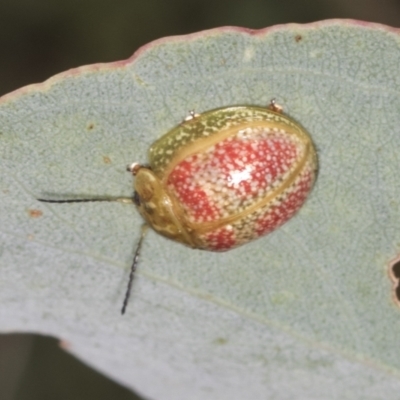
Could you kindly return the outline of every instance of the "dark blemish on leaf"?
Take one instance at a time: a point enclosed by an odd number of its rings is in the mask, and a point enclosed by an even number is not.
[[[391,264],[389,273],[391,278],[394,283],[394,289],[393,287],[394,293],[394,297],[396,302],[400,307],[400,257],[397,257]]]
[[[300,35],[296,35],[295,38],[295,40],[297,43],[301,41],[302,40],[302,36]]]
[[[93,124],[95,123],[91,123],[87,126],[87,130],[91,131],[92,130],[93,130],[95,125]]]
[[[43,214],[44,213],[40,210],[36,209],[28,209],[28,213],[31,218],[37,218],[42,216]]]
[[[111,164],[111,159],[107,156],[103,156],[103,162],[106,164]]]

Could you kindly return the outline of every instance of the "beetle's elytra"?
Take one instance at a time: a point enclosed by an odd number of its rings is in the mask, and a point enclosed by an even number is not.
[[[273,103],[269,108],[250,106],[235,106],[216,109],[198,115],[193,113],[180,124],[156,141],[149,150],[149,166],[133,164],[130,169],[135,177],[135,201],[140,213],[148,224],[161,235],[194,248],[212,251],[227,251],[269,233],[292,217],[304,203],[315,181],[317,166],[316,152],[310,136],[299,124],[280,112],[281,108]]]

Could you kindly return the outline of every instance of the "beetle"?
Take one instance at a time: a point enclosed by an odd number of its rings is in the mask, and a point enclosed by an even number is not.
[[[269,233],[287,221],[301,208],[312,188],[317,175],[317,154],[310,135],[301,125],[283,113],[282,107],[272,101],[268,107],[250,106],[233,106],[218,108],[197,115],[193,110],[181,123],[157,140],[149,149],[149,165],[133,163],[126,168],[135,177],[133,198],[107,198],[56,200],[38,199],[47,202],[121,201],[135,204],[145,223],[135,254],[122,311],[124,315],[128,301],[143,239],[148,225],[161,235],[192,248],[218,252],[230,250]]]

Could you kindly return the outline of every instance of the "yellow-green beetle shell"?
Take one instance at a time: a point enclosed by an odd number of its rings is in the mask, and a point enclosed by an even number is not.
[[[303,204],[314,183],[317,167],[317,159],[315,149],[309,134],[297,123],[286,115],[267,108],[252,106],[233,106],[208,111],[200,115],[192,115],[155,142],[149,150],[149,168],[141,166],[136,173],[135,186],[139,211],[148,224],[160,234],[191,247],[214,251],[225,251],[267,234],[291,218]]]

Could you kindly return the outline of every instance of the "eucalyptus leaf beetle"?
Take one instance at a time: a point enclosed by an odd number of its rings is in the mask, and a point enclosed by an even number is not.
[[[128,169],[134,177],[134,195],[130,198],[92,198],[59,200],[37,199],[44,202],[63,203],[98,201],[117,201],[134,204],[145,221],[132,265],[127,290],[122,309],[124,314],[128,302],[142,242],[148,225],[163,236],[192,248],[218,252],[230,250],[269,233],[287,221],[301,208],[312,188],[317,175],[317,157],[315,147],[309,134],[302,126],[282,112],[282,107],[272,101],[269,107],[247,106],[232,106],[219,108],[197,114],[193,111],[178,125],[156,141],[149,149],[149,165],[131,164]]]
[[[280,112],[280,107],[273,102],[270,107],[238,106],[219,108],[199,114],[192,113],[180,124],[156,141],[149,149],[149,166],[133,164],[128,168],[135,177],[134,187],[138,210],[148,225],[161,235],[193,248],[214,251],[226,251],[244,244],[272,231],[292,217],[304,203],[314,183],[317,166],[316,152],[310,136],[299,124]]]

